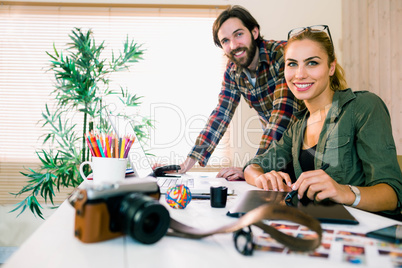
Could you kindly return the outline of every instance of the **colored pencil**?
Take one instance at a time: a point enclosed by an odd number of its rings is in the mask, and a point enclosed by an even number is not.
[[[126,139],[122,138],[124,139],[121,139],[121,145],[120,149],[121,147],[120,152],[120,158],[124,158],[125,146]]]
[[[109,137],[107,137],[109,136],[105,137],[105,139],[106,153],[107,157],[111,157],[111,155],[109,143]]]
[[[127,135],[119,138],[116,134],[112,133],[108,134],[107,133],[101,134],[94,134],[92,130],[91,132],[85,134],[85,139],[92,156],[100,157],[117,158],[127,158],[130,150],[135,140],[135,136]]]
[[[128,146],[126,146],[126,148],[124,158],[127,158],[130,150],[135,140],[135,138],[130,138]]]
[[[99,147],[100,153],[101,153],[101,157],[105,157],[104,153],[102,149],[101,140],[100,142],[99,137],[97,137],[96,141]]]
[[[87,144],[92,156],[96,156],[92,145],[89,139],[87,134],[85,134],[85,137]]]
[[[90,134],[91,142],[93,146],[95,152],[95,156],[97,157],[101,157],[101,155],[100,151],[96,142],[95,136],[91,133]]]
[[[114,135],[114,157],[117,158],[118,156],[118,141],[116,137]]]

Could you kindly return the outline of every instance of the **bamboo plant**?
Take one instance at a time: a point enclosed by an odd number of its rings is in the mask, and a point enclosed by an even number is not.
[[[52,109],[46,104],[41,120],[42,126],[47,128],[48,132],[43,138],[43,149],[35,152],[40,161],[40,165],[38,169],[27,168],[22,174],[28,178],[27,184],[17,193],[11,193],[17,196],[24,194],[29,194],[23,201],[19,202],[11,212],[20,210],[19,215],[29,208],[33,214],[43,218],[40,204],[36,198],[40,195],[46,202],[50,201],[54,205],[53,198],[55,194],[55,190],[60,191],[61,187],[77,187],[82,181],[79,171],[79,165],[90,158],[90,153],[85,140],[85,133],[94,130],[101,132],[110,130],[110,126],[105,118],[107,104],[106,97],[112,95],[118,96],[118,100],[122,102],[125,107],[132,107],[139,106],[141,97],[131,93],[126,89],[120,88],[116,90],[110,88],[110,75],[116,72],[128,70],[131,65],[141,60],[144,50],[134,41],[125,40],[122,51],[116,56],[113,52],[110,60],[102,58],[102,53],[105,49],[103,41],[100,45],[96,44],[91,29],[85,32],[79,28],[74,28],[69,36],[71,40],[64,52],[53,45],[53,54],[46,52],[50,57],[50,71],[54,71],[55,83],[55,90],[51,93],[55,96],[56,103]],[[152,126],[152,122],[147,118],[136,114],[136,118],[129,118],[136,122],[135,130],[139,140],[147,136],[147,129]],[[72,122],[72,116],[82,118],[82,127]],[[121,114],[115,114],[119,116],[126,116]]]

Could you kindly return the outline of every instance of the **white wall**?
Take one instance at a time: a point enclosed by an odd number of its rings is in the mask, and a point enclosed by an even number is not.
[[[74,3],[120,3],[124,4],[128,3],[135,4],[159,4],[163,5],[170,4],[195,5],[241,5],[249,10],[252,15],[257,19],[261,27],[261,31],[266,39],[286,39],[288,31],[293,28],[318,24],[325,24],[329,25],[331,32],[337,51],[339,60],[341,60],[340,41],[342,30],[342,15],[341,0],[244,0],[164,0],[121,0],[117,1],[109,0],[63,0],[59,2]],[[56,2],[53,0],[25,0],[25,2]]]
[[[145,4],[165,4],[200,5],[241,5],[248,9],[260,24],[261,32],[265,39],[286,40],[288,31],[293,28],[318,24],[325,24],[329,26],[336,50],[338,61],[342,64],[341,36],[342,36],[342,0],[231,0],[167,0],[163,1],[151,0],[122,0],[118,1],[108,0],[65,0],[60,2],[79,3],[122,3]],[[236,112],[231,129],[231,154],[235,161],[234,165],[241,166],[250,158],[254,156],[262,134],[260,123],[256,118],[256,112],[250,109],[247,104],[243,101]],[[41,2],[55,2],[51,0],[41,0]],[[26,0],[26,2],[35,2],[35,0]],[[244,127],[245,124],[249,124],[246,130]],[[217,94],[221,88],[217,88],[216,90]],[[210,97],[216,98],[216,95]],[[249,131],[245,134],[245,130]]]
[[[341,36],[342,25],[341,0],[283,0],[279,1],[275,0],[164,0],[121,0],[117,1],[109,0],[64,0],[59,2],[78,3],[121,3],[144,4],[162,4],[205,5],[241,5],[249,10],[252,15],[257,19],[261,27],[262,33],[268,39],[286,39],[288,31],[293,28],[303,26],[307,26],[317,24],[326,24],[330,26],[332,36],[335,40],[335,46],[339,47],[339,40]],[[53,0],[41,0],[38,2],[56,2]],[[35,0],[25,0],[25,2],[35,2]]]

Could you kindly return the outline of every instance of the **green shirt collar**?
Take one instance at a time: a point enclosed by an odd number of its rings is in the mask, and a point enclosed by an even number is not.
[[[330,110],[331,116],[331,121],[338,117],[344,105],[348,103],[350,101],[356,98],[356,96],[354,92],[349,88],[348,89],[342,90],[336,90],[334,94],[332,102],[332,106]],[[294,114],[298,120],[302,119],[307,116],[309,112],[308,112],[307,108],[303,109],[303,110],[295,112]],[[333,104],[338,103],[337,106]]]

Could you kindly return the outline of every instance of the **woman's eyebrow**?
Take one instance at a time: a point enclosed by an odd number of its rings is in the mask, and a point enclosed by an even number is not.
[[[304,60],[304,62],[309,61],[316,58],[321,59],[319,56],[314,56],[310,57]]]
[[[305,62],[306,62],[316,58],[321,59],[319,56],[313,56],[308,58],[304,60],[302,61]],[[286,58],[285,61],[290,61],[297,62],[297,60],[295,59],[290,58]]]

